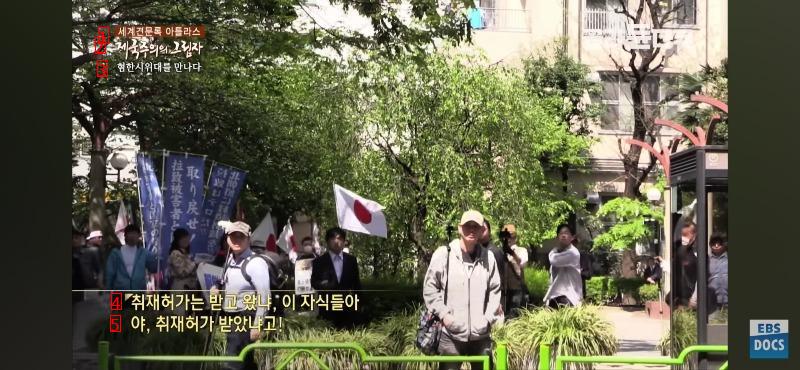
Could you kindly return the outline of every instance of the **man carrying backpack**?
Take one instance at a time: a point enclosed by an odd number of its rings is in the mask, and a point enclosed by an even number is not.
[[[219,294],[221,288],[226,295],[236,295],[236,307],[224,301],[223,308],[226,315],[230,317],[240,316],[245,318],[253,316],[254,327],[258,321],[263,323],[268,311],[266,307],[270,297],[270,269],[266,258],[258,258],[250,248],[250,240],[251,230],[248,224],[239,221],[231,223],[222,223],[225,233],[230,254],[225,264],[221,286],[214,285],[211,289],[211,294]],[[227,336],[226,356],[237,356],[245,346],[258,340],[260,336],[260,329],[254,328],[249,331],[239,332],[232,330]],[[244,363],[225,363],[224,369],[258,369],[251,350],[245,358]],[[255,313],[250,310],[246,310],[245,297],[254,295],[258,303]]]

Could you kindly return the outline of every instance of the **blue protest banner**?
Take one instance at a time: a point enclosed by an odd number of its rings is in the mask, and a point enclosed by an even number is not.
[[[215,163],[212,167],[208,183],[208,190],[204,202],[199,231],[191,246],[191,253],[205,253],[213,255],[217,252],[223,232],[216,222],[222,220],[229,220],[246,178],[246,172],[226,165]]]
[[[163,207],[163,202],[161,190],[154,169],[153,161],[151,157],[142,153],[138,153],[136,159],[136,163],[139,180],[138,181],[138,187],[142,220],[144,247],[154,254],[160,250],[160,236]]]
[[[198,232],[203,201],[204,187],[203,181],[205,177],[205,157],[192,155],[184,153],[168,153],[165,158],[164,167],[164,207],[161,232],[161,247],[160,254],[162,267],[168,258],[172,235],[173,231],[178,228],[188,229],[189,233],[196,237]]]

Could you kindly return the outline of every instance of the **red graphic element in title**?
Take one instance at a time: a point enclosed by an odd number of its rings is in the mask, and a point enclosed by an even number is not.
[[[112,292],[110,295],[109,299],[109,303],[111,311],[121,311],[122,309],[122,302],[123,298],[121,292]]]
[[[110,317],[109,325],[109,329],[111,333],[121,333],[122,331],[122,318],[120,314],[111,314]]]

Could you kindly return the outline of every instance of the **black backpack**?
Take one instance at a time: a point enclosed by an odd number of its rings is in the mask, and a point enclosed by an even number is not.
[[[253,259],[256,258],[263,259],[267,263],[270,282],[270,289],[275,290],[279,290],[283,288],[288,279],[290,267],[288,258],[281,256],[276,253],[270,251],[266,251],[261,254],[255,253],[245,259],[240,267],[242,274],[248,283],[252,284],[253,286],[252,279],[246,271],[247,264]]]

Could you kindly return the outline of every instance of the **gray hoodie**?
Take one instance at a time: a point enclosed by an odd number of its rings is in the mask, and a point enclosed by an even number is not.
[[[494,315],[500,306],[501,284],[496,262],[494,256],[486,248],[476,245],[478,252],[475,263],[466,262],[469,258],[461,249],[460,240],[456,239],[451,242],[447,304],[444,303],[444,290],[448,277],[444,276],[447,266],[448,251],[446,246],[441,246],[434,252],[425,277],[423,292],[426,307],[442,320],[450,314],[454,322],[446,330],[455,340],[463,342],[478,340],[489,337],[491,325],[503,323],[503,315]]]

